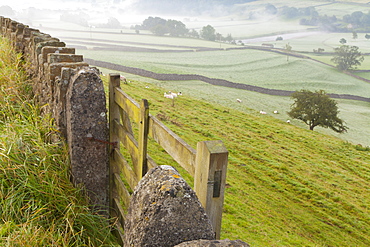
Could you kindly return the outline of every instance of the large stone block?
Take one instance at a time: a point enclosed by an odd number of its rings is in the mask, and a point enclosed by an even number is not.
[[[78,72],[73,75],[69,84],[66,96],[66,113],[67,137],[72,173],[72,180],[77,186],[81,186],[85,188],[91,204],[99,210],[101,205],[105,210],[108,203],[108,151],[107,143],[108,137],[106,99],[103,84],[99,76],[99,72],[95,69],[89,67],[85,67],[77,71]]]
[[[75,48],[61,47],[48,46],[44,46],[41,50],[41,54],[39,56],[39,64],[43,64],[47,62],[47,60],[48,54],[52,53],[61,54],[75,54]]]
[[[205,239],[212,240],[215,236],[209,219],[199,201],[195,193],[174,168],[169,166],[159,166],[152,169],[144,176],[135,189],[130,202],[124,228],[125,236],[125,241],[124,246],[132,246],[171,247],[182,242],[200,239]]]
[[[81,55],[67,54],[53,53],[49,53],[47,59],[47,63],[71,63],[82,62],[83,60],[83,56]]]

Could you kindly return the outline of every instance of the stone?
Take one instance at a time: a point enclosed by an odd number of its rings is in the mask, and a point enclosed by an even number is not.
[[[132,246],[171,247],[182,242],[200,239],[204,239],[213,240],[215,235],[210,221],[199,201],[195,193],[191,188],[173,167],[169,166],[160,166],[150,169],[147,174],[142,178],[136,187],[132,196],[125,221],[124,231],[125,233],[124,246]]]
[[[225,239],[227,240],[196,240],[192,241],[184,242],[173,247],[250,247],[250,245],[240,240],[231,240]]]
[[[90,67],[84,67],[77,71],[72,77],[67,89],[65,110],[67,133],[67,140],[69,151],[72,175],[72,179],[75,185],[85,188],[89,199],[90,204],[96,205],[96,209],[107,207],[108,201],[108,187],[109,182],[108,165],[108,130],[106,101],[103,83],[100,78],[98,70]]]

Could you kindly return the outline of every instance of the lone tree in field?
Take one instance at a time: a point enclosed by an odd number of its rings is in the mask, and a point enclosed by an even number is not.
[[[325,91],[321,90],[314,92],[307,90],[303,90],[297,91],[290,96],[295,100],[291,107],[291,111],[287,113],[290,117],[301,120],[308,125],[310,130],[313,130],[316,126],[320,126],[326,128],[330,128],[336,132],[341,133],[346,132],[348,128],[344,125],[344,121],[337,116],[339,112],[337,106],[337,102],[330,98],[326,95]]]
[[[336,48],[334,48],[335,54],[335,56],[330,60],[332,61],[337,65],[336,67],[340,70],[345,71],[349,69],[354,69],[361,64],[364,59],[364,58],[361,53],[361,52],[358,51],[359,47],[355,46],[341,45],[340,47]]]

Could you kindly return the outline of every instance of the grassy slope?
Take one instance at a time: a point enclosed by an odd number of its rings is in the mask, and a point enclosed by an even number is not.
[[[162,97],[164,89],[135,80],[132,84],[122,86],[125,91],[137,100],[144,98],[149,99],[151,114],[160,116],[163,122],[194,147],[198,141],[221,139],[229,150],[229,162],[226,194],[222,232],[222,238],[241,239],[255,246],[368,246],[370,242],[369,191],[370,179],[370,152],[357,151],[355,147],[335,138],[292,126],[271,117],[245,113],[218,105],[183,96],[176,99],[175,107],[171,107],[171,102]],[[159,164],[168,164],[173,165],[173,161],[164,159],[163,152],[158,152],[158,148],[150,146],[150,154],[160,160]],[[193,182],[187,177],[190,184]]]
[[[69,180],[69,168],[66,148],[60,143],[47,143],[49,136],[53,131],[51,121],[47,116],[41,117],[39,108],[34,103],[29,82],[23,72],[17,66],[21,63],[20,56],[15,55],[9,44],[0,38],[0,175],[0,246],[114,246],[110,232],[110,228],[105,219],[91,212],[80,190],[73,187]]]
[[[340,73],[334,69],[315,62],[291,57],[287,63],[285,56],[274,53],[250,50],[238,51],[197,52],[181,54],[135,53],[106,52],[79,50],[78,52],[89,58],[97,59],[130,66],[142,68],[156,72],[167,73],[180,73],[189,74],[196,73],[214,78],[223,78],[235,82],[250,84],[264,87],[291,90],[299,90],[303,88],[311,90],[323,89],[330,93],[351,94],[367,97],[370,90],[370,84]],[[173,82],[160,82],[149,79],[145,80],[187,93],[192,96],[245,111],[249,108],[256,111],[263,110],[270,112],[277,110],[282,114],[274,115],[280,119],[288,119],[286,112],[289,111],[292,100],[288,97],[270,96],[247,91],[213,86],[202,82],[195,81]],[[369,146],[369,126],[366,122],[370,120],[368,103],[342,100],[338,100],[339,104],[340,116],[346,121],[350,128],[349,132],[339,137],[351,142]],[[237,98],[242,99],[242,105],[234,103]],[[329,130],[321,129],[327,133],[336,134]],[[306,128],[297,121],[293,123]],[[128,78],[136,78],[132,75],[127,75]]]

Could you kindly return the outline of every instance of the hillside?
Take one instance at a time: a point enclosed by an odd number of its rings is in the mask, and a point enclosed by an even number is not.
[[[144,98],[149,100],[151,114],[156,116],[194,148],[198,141],[221,139],[229,150],[229,160],[226,195],[221,238],[240,239],[254,246],[368,246],[370,242],[369,191],[370,179],[370,153],[345,142],[339,139],[295,127],[272,117],[246,113],[192,98],[184,95],[177,98],[173,108],[171,101],[163,97],[164,89],[151,84],[138,81],[133,81],[127,85],[122,85],[123,90],[137,100]],[[151,144],[149,154],[160,164],[175,164],[169,159],[164,158],[164,152],[158,152],[158,147]],[[192,181],[189,176],[185,176],[191,185]]]

